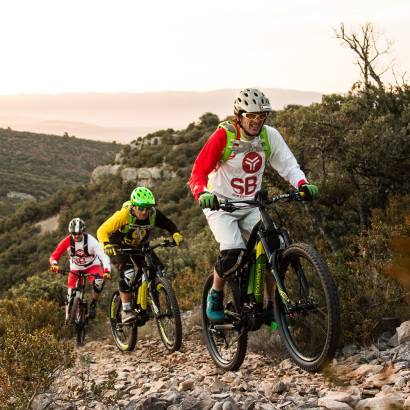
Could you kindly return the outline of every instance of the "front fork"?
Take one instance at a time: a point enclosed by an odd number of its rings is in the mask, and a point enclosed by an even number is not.
[[[149,300],[150,306],[155,317],[156,317],[161,313],[157,305],[157,301],[155,299],[155,289],[152,288],[155,286],[154,280],[148,279],[148,272],[143,272],[141,280],[141,284],[138,289],[137,300],[137,305],[142,311],[147,311],[148,303],[148,298]]]
[[[279,273],[278,252],[281,250],[275,250],[269,257],[269,264],[271,268],[270,271],[274,278],[279,294],[287,312],[291,312],[294,308],[295,301],[292,301],[289,297],[282,277]],[[304,295],[309,295],[309,286],[306,279],[302,266],[298,260],[292,260],[291,265],[297,276],[302,289]]]

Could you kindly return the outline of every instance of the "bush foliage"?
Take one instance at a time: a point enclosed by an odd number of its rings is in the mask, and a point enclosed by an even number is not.
[[[70,365],[73,359],[71,347],[67,343],[60,340],[62,317],[58,313],[56,302],[41,300],[34,301],[26,298],[16,298],[12,300],[2,300],[0,306],[0,400],[3,408],[27,408],[36,394],[49,386],[56,371],[60,368]]]

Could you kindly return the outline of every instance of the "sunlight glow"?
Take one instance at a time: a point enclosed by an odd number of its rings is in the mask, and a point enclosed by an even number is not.
[[[358,79],[359,73],[351,51],[336,39],[333,31],[341,22],[355,30],[369,20],[393,42],[392,54],[399,72],[405,72],[410,65],[410,50],[406,42],[410,37],[410,3],[406,0],[363,1],[311,0],[276,1],[258,0],[249,1],[235,0],[196,2],[185,0],[144,2],[132,0],[113,1],[109,0],[37,0],[7,0],[0,3],[2,22],[0,26],[1,55],[0,74],[0,94],[87,92],[136,92],[174,90],[194,90],[201,91],[225,88],[240,88],[246,85],[327,92],[345,92]]]

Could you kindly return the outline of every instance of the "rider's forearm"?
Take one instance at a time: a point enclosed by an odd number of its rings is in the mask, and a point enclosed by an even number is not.
[[[70,237],[69,235],[67,236],[59,242],[57,246],[51,255],[49,260],[51,265],[51,262],[52,260],[58,262],[58,261],[63,253],[70,247]]]
[[[179,232],[179,230],[175,224],[160,211],[157,209],[156,219],[156,223],[155,224],[158,228],[163,229],[167,231],[172,235],[177,232]]]
[[[189,186],[196,200],[198,199],[199,193],[206,190],[207,182],[207,177],[215,168],[220,160],[226,144],[226,134],[225,130],[221,128],[216,131],[209,139],[200,152],[194,164],[192,172],[189,181]]]

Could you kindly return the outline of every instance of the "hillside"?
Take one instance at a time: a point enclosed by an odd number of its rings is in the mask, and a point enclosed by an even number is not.
[[[371,94],[351,93],[346,96],[332,95],[324,97],[321,103],[308,106],[290,106],[275,113],[268,121],[280,130],[311,181],[317,182],[321,196],[314,203],[286,204],[276,209],[275,219],[289,230],[292,238],[314,244],[325,257],[339,286],[343,321],[349,325],[343,334],[347,340],[355,339],[370,340],[381,317],[402,317],[408,310],[405,300],[403,265],[409,256],[401,244],[409,235],[410,227],[405,224],[409,213],[409,168],[410,150],[407,125],[410,102],[410,91],[404,87],[388,91],[374,89]],[[214,114],[206,113],[182,130],[165,129],[138,139],[125,147],[112,165],[95,169],[91,183],[61,190],[47,200],[16,211],[0,224],[0,291],[4,294],[11,288],[23,284],[26,278],[46,270],[48,255],[66,230],[67,222],[75,215],[85,219],[91,233],[126,200],[135,185],[148,185],[156,194],[159,209],[176,222],[186,238],[184,247],[161,254],[169,268],[178,273],[175,285],[181,306],[186,309],[198,303],[204,278],[212,270],[217,248],[203,217],[186,184],[195,158],[201,147],[221,120]],[[288,185],[274,172],[268,169],[264,183],[271,193],[287,191]],[[38,223],[54,216],[58,221],[57,230],[50,232],[42,232]],[[367,312],[366,321],[360,312]]]
[[[410,221],[410,140],[409,136],[410,88],[404,86],[386,90],[372,87],[364,92],[354,91],[345,96],[333,95],[325,96],[320,103],[307,106],[289,106],[271,116],[267,121],[279,129],[310,179],[320,187],[320,197],[312,203],[285,203],[275,208],[274,217],[276,223],[287,228],[292,239],[313,244],[327,261],[338,288],[341,310],[342,335],[338,354],[334,362],[338,373],[326,372],[305,383],[302,371],[284,360],[276,373],[271,359],[282,358],[273,334],[256,334],[256,352],[275,347],[275,354],[254,356],[251,346],[237,386],[232,371],[218,376],[203,348],[191,336],[200,335],[195,323],[185,327],[183,352],[165,356],[152,339],[140,342],[136,354],[137,364],[144,362],[141,368],[134,366],[133,354],[124,361],[113,350],[113,346],[100,341],[86,346],[87,351],[98,350],[90,361],[84,356],[85,368],[73,357],[68,329],[61,326],[63,312],[60,308],[66,296],[65,279],[47,271],[50,252],[66,232],[68,220],[75,216],[84,218],[91,233],[127,199],[135,185],[147,185],[155,192],[159,209],[177,223],[185,238],[183,246],[157,252],[168,270],[175,273],[173,283],[183,315],[198,307],[205,278],[213,268],[218,249],[202,214],[186,185],[196,154],[220,121],[217,115],[208,112],[182,130],[165,129],[140,138],[125,146],[113,162],[93,169],[91,182],[63,187],[46,199],[21,206],[0,222],[0,316],[0,401],[9,403],[11,408],[25,408],[37,392],[45,393],[36,398],[35,408],[45,408],[53,400],[57,407],[71,400],[85,406],[100,407],[100,399],[107,403],[123,400],[136,408],[166,407],[172,403],[185,409],[214,403],[201,403],[202,395],[215,401],[214,408],[235,408],[226,398],[235,392],[235,400],[246,408],[271,408],[268,400],[282,407],[302,404],[308,397],[310,405],[337,408],[352,408],[360,399],[357,409],[379,404],[391,393],[400,406],[408,392],[407,375],[400,370],[408,367],[408,341],[392,349],[382,349],[398,325],[409,318]],[[106,314],[110,294],[119,286],[114,272],[114,280],[106,284],[99,306],[99,313],[93,327],[97,334],[90,333],[94,339],[109,331]],[[265,187],[272,193],[287,191],[288,186],[275,172],[268,170],[265,176]],[[51,375],[57,375],[51,391],[44,390],[52,383]],[[267,368],[270,379],[260,384]],[[132,367],[118,365],[118,360],[129,363]],[[356,349],[366,344],[372,345],[370,349]],[[290,382],[282,377],[290,373]],[[391,400],[382,408],[390,408]]]
[[[1,181],[0,190],[0,220],[14,209],[16,205],[31,199],[41,200],[46,198],[60,188],[87,183],[93,169],[99,165],[112,161],[122,147],[117,144],[92,141],[66,136],[61,137],[53,135],[36,134],[27,132],[18,132],[7,129],[0,129],[0,177]]]
[[[147,133],[167,128],[183,129],[187,124],[197,119],[205,112],[212,112],[221,117],[231,114],[234,98],[238,90],[225,89],[205,92],[183,92],[177,91],[142,93],[119,93],[115,94],[101,93],[68,94],[52,95],[20,95],[0,96],[0,127],[10,127],[17,130],[59,134],[67,132],[78,137],[109,141],[128,143],[134,139]],[[272,88],[263,90],[269,97],[275,109],[280,109],[289,104],[307,105],[313,102],[320,102],[321,93]]]

